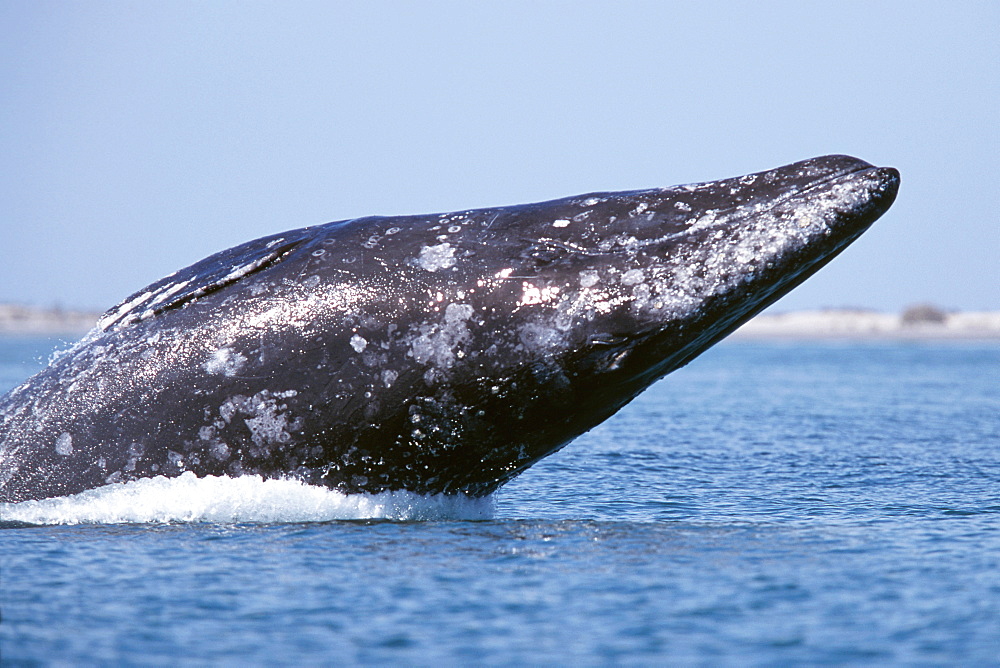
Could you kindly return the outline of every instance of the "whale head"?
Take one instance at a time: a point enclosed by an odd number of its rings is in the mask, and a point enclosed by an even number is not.
[[[828,156],[738,178],[672,188],[590,194],[535,204],[420,216],[365,218],[288,231],[225,250],[153,284],[109,311],[89,337],[0,402],[0,500],[43,498],[140,477],[183,474],[288,476],[351,493],[404,489],[416,492],[485,495],[619,410],[652,382],[689,361],[812,274],[853,241],[890,206],[897,192],[899,173],[844,156]]]
[[[642,191],[592,194],[504,211],[478,243],[507,250],[493,255],[509,259],[488,268],[485,277],[502,309],[521,318],[522,341],[553,354],[569,354],[597,378],[615,372],[628,384],[634,375],[643,384],[677,368],[806,279],[852,242],[892,205],[900,177],[894,168],[879,168],[848,156],[828,156],[742,177],[706,183]]]

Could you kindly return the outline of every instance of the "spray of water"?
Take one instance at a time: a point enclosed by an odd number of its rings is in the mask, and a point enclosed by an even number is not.
[[[405,521],[491,519],[496,506],[493,497],[479,498],[439,495],[425,496],[403,491],[349,495],[291,480],[266,480],[258,476],[224,477],[197,477],[191,472],[176,478],[158,477],[102,487],[66,497],[0,505],[0,520],[35,524],[102,524],[192,522],[234,523],[257,522],[319,522],[335,520],[381,519]]]

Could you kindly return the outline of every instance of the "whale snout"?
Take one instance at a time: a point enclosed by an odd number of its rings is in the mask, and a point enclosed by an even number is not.
[[[900,181],[900,174],[897,169],[890,167],[880,167],[874,169],[872,174],[873,188],[873,193],[880,197],[885,203],[885,208],[892,204],[898,192]]]
[[[821,184],[818,188],[828,187],[835,199],[833,208],[836,214],[831,226],[846,228],[844,232],[853,240],[890,208],[897,195],[900,183],[900,174],[896,168],[870,166],[834,179],[826,184]],[[803,193],[803,197],[809,197],[812,193],[808,190]]]
[[[886,212],[896,199],[900,183],[900,174],[897,169],[890,167],[879,167],[871,170],[867,175],[867,186],[869,194],[871,210],[869,214],[872,222]]]

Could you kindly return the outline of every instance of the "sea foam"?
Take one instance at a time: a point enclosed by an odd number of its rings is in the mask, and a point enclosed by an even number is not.
[[[403,521],[492,519],[495,507],[494,497],[479,498],[441,495],[426,496],[404,491],[383,492],[378,494],[345,494],[293,480],[267,480],[257,476],[210,476],[199,478],[189,472],[175,478],[160,477],[110,485],[70,496],[17,503],[0,504],[0,520],[43,525],[60,524],[112,524],[186,522],[240,523],[301,522],[320,522],[336,520],[383,519]]]

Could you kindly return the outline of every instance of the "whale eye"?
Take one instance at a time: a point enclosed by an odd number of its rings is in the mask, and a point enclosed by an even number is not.
[[[549,248],[541,249],[535,248],[529,254],[530,259],[532,260],[536,267],[544,267],[552,264],[560,259],[565,258],[568,254],[564,249],[553,249]]]

